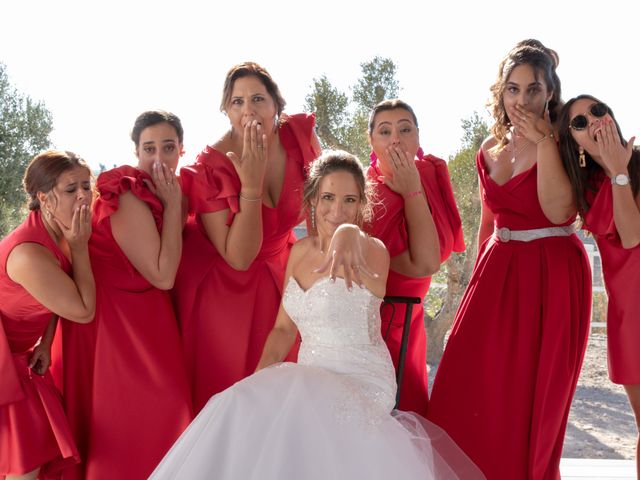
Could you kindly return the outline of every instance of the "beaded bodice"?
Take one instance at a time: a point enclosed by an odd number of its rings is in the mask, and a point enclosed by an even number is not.
[[[380,307],[381,299],[372,294],[369,290],[356,287],[350,292],[342,279],[337,279],[334,284],[327,276],[313,284],[306,292],[291,277],[284,293],[283,304],[285,309],[300,331],[302,342],[298,357],[299,364],[323,368],[342,375],[365,395],[389,412],[393,407],[396,387],[394,369],[388,350],[380,334]]]

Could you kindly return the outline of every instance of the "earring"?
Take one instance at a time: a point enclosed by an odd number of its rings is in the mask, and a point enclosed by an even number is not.
[[[586,159],[584,149],[581,145],[579,148],[579,164],[582,168],[586,167]]]
[[[312,205],[310,209],[310,218],[312,230],[312,232],[315,232],[316,228],[315,215],[315,207]]]

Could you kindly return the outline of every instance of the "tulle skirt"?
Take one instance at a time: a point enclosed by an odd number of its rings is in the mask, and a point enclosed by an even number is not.
[[[205,407],[178,440],[153,473],[151,479],[281,480],[285,479],[429,479],[484,478],[478,469],[440,428],[415,414],[395,411],[391,414],[384,411],[372,396],[372,389],[360,388],[358,379],[315,367],[289,363],[284,363],[260,371],[211,398]]]

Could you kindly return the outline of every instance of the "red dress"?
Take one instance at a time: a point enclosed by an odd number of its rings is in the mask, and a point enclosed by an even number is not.
[[[276,208],[262,206],[263,240],[258,256],[246,271],[238,271],[229,266],[208,238],[199,218],[200,214],[229,209],[227,224],[231,224],[239,208],[238,197],[241,185],[232,163],[225,155],[210,147],[205,148],[194,164],[181,169],[181,177],[185,194],[188,198],[191,215],[185,228],[182,260],[176,280],[174,295],[182,331],[187,367],[190,378],[196,413],[200,410],[212,395],[221,391],[254,372],[267,337],[275,321],[282,293],[286,265],[290,249],[295,239],[292,229],[300,221],[303,187],[307,164],[317,156],[310,143],[314,124],[314,115],[300,114],[286,117],[279,128],[280,141],[287,153],[284,183]]]
[[[585,217],[585,228],[592,232],[597,243],[601,257],[603,275],[608,297],[607,332],[609,376],[612,382],[625,385],[640,384],[640,349],[637,344],[640,339],[640,303],[638,299],[637,289],[640,285],[640,245],[628,250],[623,247],[614,222],[613,211],[612,185],[607,177],[603,174],[596,180],[597,194],[589,196],[591,206]]]
[[[464,251],[465,247],[461,222],[453,194],[446,162],[432,155],[424,155],[420,148],[416,164],[438,234],[441,262],[445,261],[453,251],[459,252]],[[372,222],[365,226],[365,230],[371,235],[383,241],[392,258],[409,249],[408,235],[402,196],[394,192],[377,178],[382,175],[374,158],[367,172],[368,180],[375,185],[376,202],[373,208]],[[409,339],[403,376],[399,409],[414,412],[426,417],[428,403],[428,383],[426,357],[426,334],[424,322],[424,309],[422,303],[413,307]],[[405,305],[395,304],[395,310],[389,305],[383,304],[381,308],[382,326],[382,334],[389,349],[396,369],[399,355],[405,311]],[[386,287],[386,296],[408,296],[424,298],[429,288],[431,277],[413,278],[394,271],[390,269]]]
[[[42,474],[53,473],[67,465],[80,460],[63,408],[61,397],[48,370],[43,376],[35,374],[28,366],[32,350],[54,315],[35,299],[21,286],[10,279],[6,271],[7,257],[16,246],[23,243],[36,243],[45,247],[53,254],[65,273],[71,274],[71,265],[69,261],[51,238],[42,222],[40,211],[32,211],[23,223],[0,242],[0,376],[1,380],[0,395],[0,477],[10,474],[18,475],[27,473],[43,465]]]
[[[492,236],[482,245],[471,279],[463,297],[435,379],[427,418],[441,426],[481,469],[488,479],[559,479],[559,465],[567,419],[580,370],[588,336],[591,298],[591,279],[588,260],[582,244],[575,234],[565,237],[548,237],[528,242],[512,241],[502,243]],[[537,199],[537,164],[500,186],[489,177],[481,150],[476,159],[486,204],[494,214],[496,226],[519,230],[554,227],[545,217]]]
[[[63,381],[66,407],[84,463],[64,478],[143,480],[147,478],[192,418],[191,402],[177,323],[168,292],[153,287],[133,266],[114,240],[109,216],[118,210],[119,196],[129,191],[148,205],[160,232],[162,225],[163,205],[142,181],[151,177],[144,172],[128,165],[102,173],[97,180],[98,197],[94,203],[90,255],[97,287],[97,303],[94,323],[86,325],[63,323]]]

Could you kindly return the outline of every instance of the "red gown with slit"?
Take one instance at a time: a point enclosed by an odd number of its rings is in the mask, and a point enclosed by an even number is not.
[[[591,297],[591,278],[588,260],[583,245],[576,235],[547,237],[527,242],[517,241],[500,242],[493,234],[481,246],[473,273],[456,315],[455,321],[436,375],[429,406],[428,419],[441,426],[481,469],[489,480],[516,479],[544,480],[559,479],[559,465],[568,415],[584,355],[589,329]],[[477,166],[486,204],[495,215],[495,227],[519,230],[553,227],[542,212],[537,195],[537,164],[499,186],[489,175],[481,150],[477,156]]]
[[[64,322],[62,326],[63,386],[66,407],[83,461],[81,465],[66,472],[64,478],[98,480],[116,479],[145,480],[193,418],[190,395],[183,358],[178,326],[168,292],[155,288],[136,270],[114,239],[109,218],[118,208],[120,195],[129,191],[149,207],[159,231],[162,227],[163,205],[142,180],[152,180],[148,174],[134,167],[122,166],[101,174],[97,182],[98,196],[94,204],[90,253],[97,289],[96,315],[93,324],[81,325]]]
[[[33,372],[28,366],[32,351],[54,315],[34,298],[20,285],[12,281],[7,274],[6,267],[8,256],[15,247],[23,243],[37,243],[49,250],[65,273],[71,275],[71,264],[48,233],[42,221],[40,210],[31,211],[23,223],[0,242],[0,437],[0,477],[24,474],[42,466],[41,477],[56,473],[66,466],[80,460],[63,407],[62,400],[49,371],[42,376]]]
[[[181,327],[188,374],[189,373],[196,414],[212,396],[254,372],[267,337],[274,324],[283,291],[284,274],[290,249],[295,239],[292,229],[300,222],[303,187],[308,165],[317,155],[310,143],[314,125],[314,115],[298,114],[283,117],[279,129],[279,138],[287,154],[284,183],[275,209],[262,205],[263,241],[257,257],[246,271],[238,271],[229,266],[210,241],[199,218],[200,214],[229,210],[227,224],[230,225],[239,209],[238,197],[241,185],[231,161],[222,153],[208,146],[198,157],[195,163],[180,170],[185,195],[189,198],[190,216],[185,227],[182,259],[173,293]]]
[[[431,155],[425,155],[420,148],[417,154],[416,164],[438,234],[441,262],[445,262],[452,252],[464,252],[465,246],[461,222],[455,201],[446,164],[443,160]],[[372,162],[367,172],[368,180],[375,185],[375,200],[371,222],[365,226],[365,230],[371,235],[383,241],[392,257],[401,254],[409,248],[407,227],[404,212],[404,201],[401,195],[394,192],[377,178],[382,175],[377,165],[377,159],[372,156]],[[414,411],[422,416],[426,416],[428,405],[428,383],[426,357],[426,333],[424,321],[424,309],[422,303],[413,307],[408,345],[401,389],[399,410]],[[397,370],[406,307],[402,304],[383,304],[381,308],[382,326],[382,333]],[[431,277],[412,278],[390,269],[385,292],[387,296],[405,296],[418,297],[423,300],[430,286]]]
[[[609,178],[603,174],[596,179],[595,186],[597,193],[589,194],[588,199],[591,206],[585,216],[584,228],[592,232],[597,243],[601,258],[604,281],[608,297],[607,332],[609,376],[612,382],[625,385],[640,385],[640,349],[638,345],[640,338],[640,303],[637,292],[640,285],[640,246],[629,249],[623,247],[614,222],[612,188]]]

